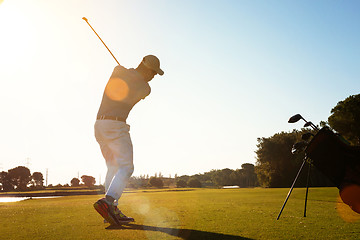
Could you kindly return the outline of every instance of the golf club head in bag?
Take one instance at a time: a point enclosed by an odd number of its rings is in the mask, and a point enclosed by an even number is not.
[[[315,135],[310,132],[306,133],[302,135],[302,140],[308,142],[310,138],[314,136]]]
[[[303,119],[303,117],[299,114],[297,114],[293,116],[288,120],[288,123],[293,123],[297,122],[301,119]]]
[[[309,122],[303,118],[300,114],[297,114],[291,117],[290,118],[288,121],[288,123],[293,123],[298,122],[301,118],[304,122],[305,120],[305,124],[304,127],[309,127],[309,126],[315,130],[319,130],[317,126],[315,125],[310,121]]]
[[[304,127],[308,127],[312,125],[312,122],[310,120],[308,123],[307,121],[304,125]]]
[[[292,148],[292,154],[296,154],[302,152],[306,149],[307,145],[307,142],[303,141],[302,141],[295,143]]]

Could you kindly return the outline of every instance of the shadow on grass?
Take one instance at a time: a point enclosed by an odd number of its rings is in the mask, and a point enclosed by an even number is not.
[[[249,238],[247,238],[239,236],[224,234],[211,232],[203,231],[188,229],[168,228],[166,227],[157,227],[144,225],[132,224],[126,224],[128,225],[116,226],[110,226],[105,229],[112,230],[135,230],[154,231],[161,232],[187,240],[196,240],[203,239],[205,240],[210,239],[233,240],[252,240]]]

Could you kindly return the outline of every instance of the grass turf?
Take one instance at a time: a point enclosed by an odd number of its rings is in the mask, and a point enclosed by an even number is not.
[[[276,220],[278,214],[289,189],[194,189],[189,191],[141,190],[123,194],[120,207],[124,213],[136,219],[135,223],[115,228],[103,223],[99,214],[94,210],[92,205],[100,196],[72,196],[49,199],[35,199],[12,203],[0,203],[0,226],[1,236],[7,239],[141,239],[307,239],[359,239],[360,233],[360,215],[352,212],[338,197],[337,188],[310,188],[308,202],[307,218],[303,217],[305,189],[294,189],[280,219]]]

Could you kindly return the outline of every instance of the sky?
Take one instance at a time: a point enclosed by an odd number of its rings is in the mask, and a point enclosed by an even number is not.
[[[75,176],[90,175],[103,183],[106,172],[105,162],[95,139],[93,127],[104,89],[116,62],[82,18],[85,17],[124,67],[135,68],[145,55],[152,54],[158,57],[165,74],[154,78],[150,83],[152,90],[150,95],[134,107],[128,118],[134,149],[135,176],[160,173],[164,176],[191,175],[224,168],[237,169],[244,163],[256,163],[257,138],[269,137],[279,132],[302,128],[302,123],[287,124],[289,117],[298,113],[317,124],[327,120],[333,107],[340,101],[359,92],[360,60],[360,1],[304,1],[226,0],[222,1],[200,0],[196,1],[140,0],[83,0],[71,1],[49,0],[0,0],[0,134],[0,171],[6,171],[17,166],[28,166],[32,172],[48,173],[48,184],[67,184]]]

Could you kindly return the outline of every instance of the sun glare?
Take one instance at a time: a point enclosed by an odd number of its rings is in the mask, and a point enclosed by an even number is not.
[[[105,94],[111,99],[115,101],[121,101],[123,100],[128,96],[129,90],[128,84],[123,80],[119,78],[112,78],[108,83],[105,89]]]

